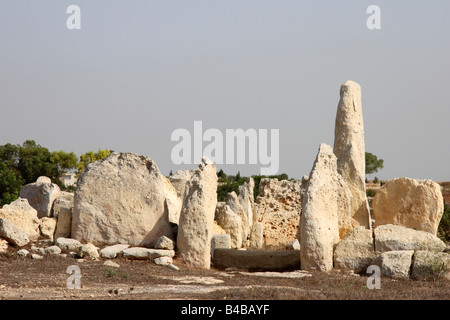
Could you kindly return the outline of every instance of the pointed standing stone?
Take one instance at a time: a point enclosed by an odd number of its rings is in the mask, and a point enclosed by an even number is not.
[[[300,253],[301,269],[306,270],[316,269],[314,270],[328,271],[333,268],[333,252],[335,244],[339,241],[338,208],[338,188],[339,190],[338,175],[336,169],[336,157],[333,153],[331,147],[325,144],[320,145],[318,154],[308,180],[302,203],[302,214],[300,220],[300,238],[301,248]]]
[[[333,151],[337,158],[337,171],[343,177],[349,188],[352,195],[350,208],[353,221],[353,227],[361,225],[369,229],[371,228],[370,217],[370,212],[366,196],[365,179],[365,148],[363,120],[361,98],[361,88],[356,82],[348,81],[341,86],[340,93],[340,99],[337,111],[335,127],[335,138]]]
[[[177,245],[179,252],[179,257],[189,266],[200,268],[209,269],[211,260],[211,241],[215,212],[217,201],[217,178],[215,165],[208,158],[203,158],[202,162],[192,175],[186,186],[185,195],[180,216],[177,240]]]

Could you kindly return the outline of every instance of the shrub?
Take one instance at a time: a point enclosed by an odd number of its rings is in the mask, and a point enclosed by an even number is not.
[[[367,189],[366,192],[367,197],[374,197],[376,194],[376,190],[371,189]]]
[[[443,241],[449,244],[450,240],[450,206],[448,206],[444,204],[444,211],[440,223],[438,227],[437,236]]]

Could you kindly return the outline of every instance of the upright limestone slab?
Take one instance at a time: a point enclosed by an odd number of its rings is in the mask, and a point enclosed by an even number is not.
[[[333,268],[333,250],[335,245],[339,240],[338,205],[338,175],[336,169],[336,157],[333,153],[331,147],[323,143],[320,147],[303,196],[302,207],[302,214],[300,220],[300,234],[301,248],[300,253],[301,269],[306,270],[316,269],[314,270],[328,271]]]
[[[247,217],[248,223],[248,234],[250,234],[253,223],[254,211],[255,211],[254,198],[254,181],[252,177],[249,177],[246,182],[238,188],[239,194],[239,201]]]
[[[161,235],[173,237],[172,229],[169,223],[167,207],[165,203],[165,186],[163,178],[155,162],[148,157],[131,153],[113,153],[107,158],[90,164],[79,177],[75,194],[72,221],[72,237],[82,242],[97,244],[111,245],[125,243],[135,246],[153,246]]]
[[[430,233],[435,236],[444,211],[443,198],[439,184],[430,180],[419,180],[407,178],[396,178],[383,185],[374,198],[372,205],[374,211],[375,227],[388,224],[398,225],[417,230],[425,231]]]
[[[208,158],[203,158],[202,162],[192,175],[186,186],[185,195],[180,216],[177,240],[177,245],[179,252],[179,257],[189,266],[200,268],[209,269],[211,260],[211,244],[212,230],[214,222],[215,210],[217,202],[217,178],[215,165]]]
[[[338,106],[336,117],[335,130],[334,153],[337,158],[337,170],[346,182],[352,194],[350,209],[353,220],[353,226],[363,226],[369,229],[371,228],[370,217],[370,212],[366,196],[365,181],[365,149],[363,119],[361,97],[361,88],[356,82],[348,81],[341,86],[340,93],[340,100]]]

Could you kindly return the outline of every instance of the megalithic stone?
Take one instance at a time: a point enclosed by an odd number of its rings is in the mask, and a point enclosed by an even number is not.
[[[332,151],[331,147],[325,144],[321,144],[303,195],[302,208],[302,213],[300,219],[300,239],[301,247],[300,252],[301,270],[313,270],[330,271],[333,267],[333,250],[339,239],[338,195],[340,185],[336,167],[336,158]]]
[[[192,172],[191,179],[187,182],[184,199],[179,221],[177,240],[177,244],[179,256],[186,265],[193,267],[205,269],[209,269],[211,260],[211,246],[212,230],[214,222],[215,210],[217,203],[217,182],[216,167],[212,161],[204,157],[198,168]]]
[[[361,226],[371,229],[370,211],[367,200],[365,182],[365,151],[364,132],[360,85],[352,81],[347,81],[341,86],[340,93],[340,99],[337,110],[335,128],[334,153],[337,158],[337,170],[346,182],[352,194],[350,209],[352,218],[352,223],[354,227]]]

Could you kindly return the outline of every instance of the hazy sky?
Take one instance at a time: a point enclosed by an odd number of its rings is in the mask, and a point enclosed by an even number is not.
[[[170,151],[177,143],[170,140],[175,129],[185,128],[193,133],[194,121],[203,121],[203,129],[216,128],[225,133],[225,129],[280,129],[280,172],[296,178],[309,174],[320,143],[333,145],[335,118],[341,84],[350,79],[361,84],[366,144],[366,149],[385,160],[385,168],[375,175],[381,178],[407,177],[450,181],[450,40],[450,0],[420,1],[390,1],[210,0],[82,1],[42,0],[38,1],[0,0],[0,144],[19,143],[31,138],[51,150],[74,151],[77,155],[100,147],[143,154],[153,158],[163,173],[195,167],[173,164]],[[70,30],[66,27],[67,7],[73,3],[81,8],[81,30]],[[381,7],[381,30],[368,30],[366,8],[373,3]],[[260,165],[220,165],[225,172],[233,174],[240,170],[242,175],[259,174]]]

